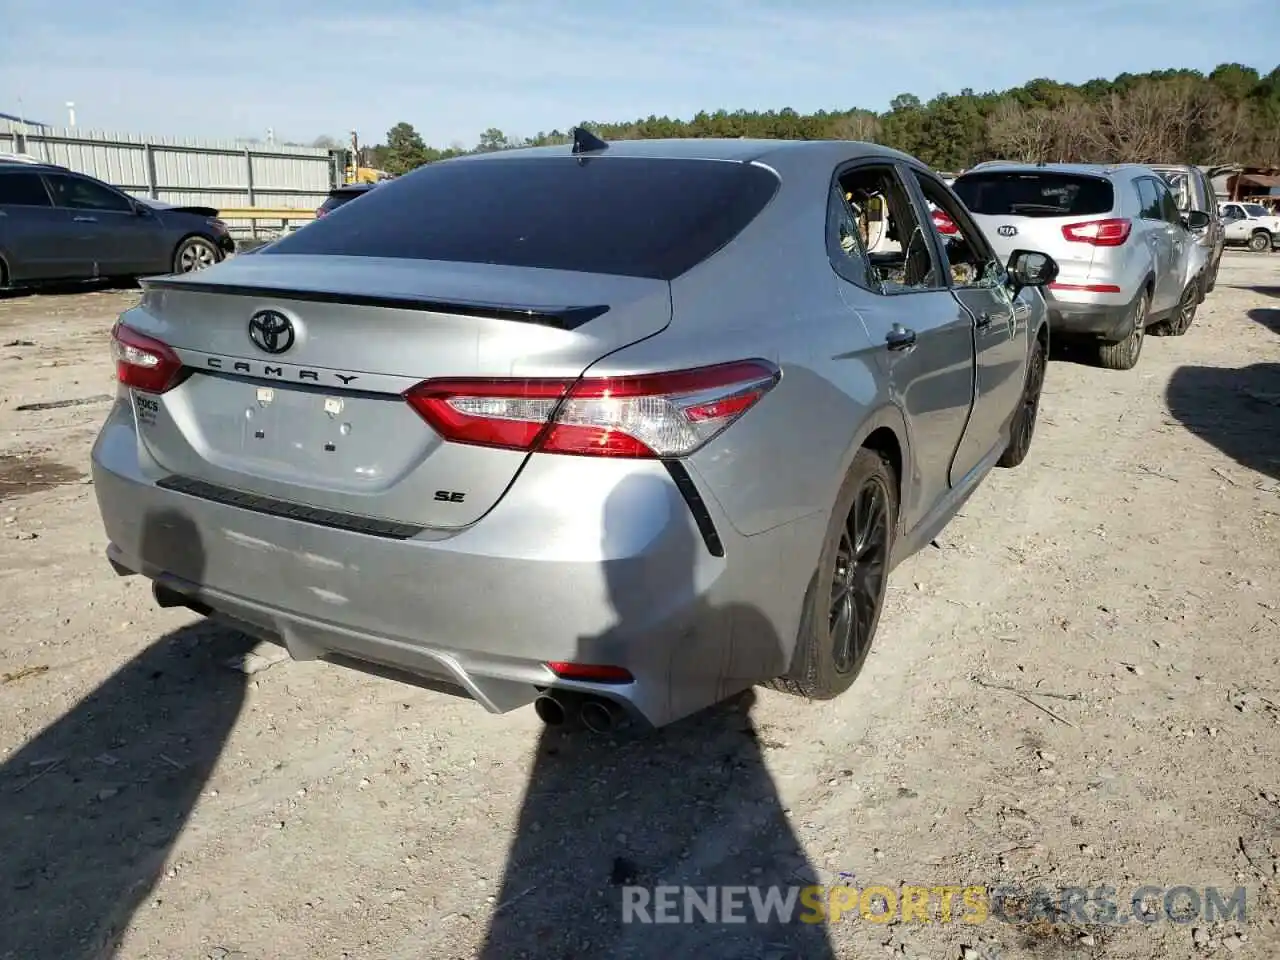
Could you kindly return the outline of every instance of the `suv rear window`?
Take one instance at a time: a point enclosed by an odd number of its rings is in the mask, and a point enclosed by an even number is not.
[[[681,275],[726,245],[760,213],[778,190],[778,177],[765,168],[743,163],[685,159],[613,158],[605,156],[584,161],[571,157],[518,158],[448,161],[431,164],[373,190],[337,222],[324,219],[273,244],[264,254],[301,254],[396,258],[496,264],[669,280]]]
[[[1089,216],[1107,213],[1113,208],[1114,194],[1111,182],[1102,178],[1052,172],[1013,171],[976,173],[958,178],[952,188],[974,215],[1037,217]]]

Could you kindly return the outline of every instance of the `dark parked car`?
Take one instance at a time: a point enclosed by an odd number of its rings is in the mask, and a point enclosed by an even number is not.
[[[197,206],[178,206],[134,198],[99,180],[54,165],[0,161],[0,288],[24,286],[46,282],[101,279],[190,272],[210,266],[234,251],[235,243],[214,209]]]
[[[328,197],[316,211],[316,218],[325,216],[341,206],[363,195],[377,185],[373,183],[356,183],[338,186],[331,190]]]

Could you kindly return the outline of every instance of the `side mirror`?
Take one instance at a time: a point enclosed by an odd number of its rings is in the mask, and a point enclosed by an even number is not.
[[[152,210],[144,204],[136,201],[133,203],[134,215],[136,216],[145,218],[151,216]]]
[[[1190,230],[1201,230],[1206,228],[1211,224],[1211,219],[1209,215],[1202,211],[1194,210],[1187,213],[1183,218],[1184,225]]]
[[[1010,256],[1007,269],[1008,282],[1014,296],[1027,287],[1043,287],[1052,283],[1058,277],[1059,267],[1056,261],[1046,253],[1027,250],[1016,250]]]

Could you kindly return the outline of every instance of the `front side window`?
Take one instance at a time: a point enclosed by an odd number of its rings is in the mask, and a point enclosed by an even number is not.
[[[1152,181],[1160,197],[1160,208],[1162,219],[1171,224],[1179,224],[1181,220],[1181,213],[1173,195],[1162,181]]]
[[[836,188],[844,212],[837,227],[848,235],[840,245],[845,254],[860,261],[853,276],[864,275],[869,278],[865,285],[874,292],[889,294],[941,289],[945,286],[932,252],[932,245],[919,220],[907,191],[892,167],[858,167],[838,177]]]
[[[132,212],[132,203],[122,194],[92,180],[65,174],[53,174],[46,177],[53,195],[56,206],[78,209],[106,211]]]

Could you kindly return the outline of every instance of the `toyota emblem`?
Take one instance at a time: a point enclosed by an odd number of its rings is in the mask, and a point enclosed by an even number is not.
[[[1018,232],[1016,227],[1011,225],[1003,225],[998,228],[997,233],[1003,237],[1014,237]]]
[[[256,313],[249,320],[248,331],[251,341],[261,350],[270,354],[280,354],[286,352],[294,345],[295,333],[293,325],[289,318],[280,312],[272,310],[264,310]]]

